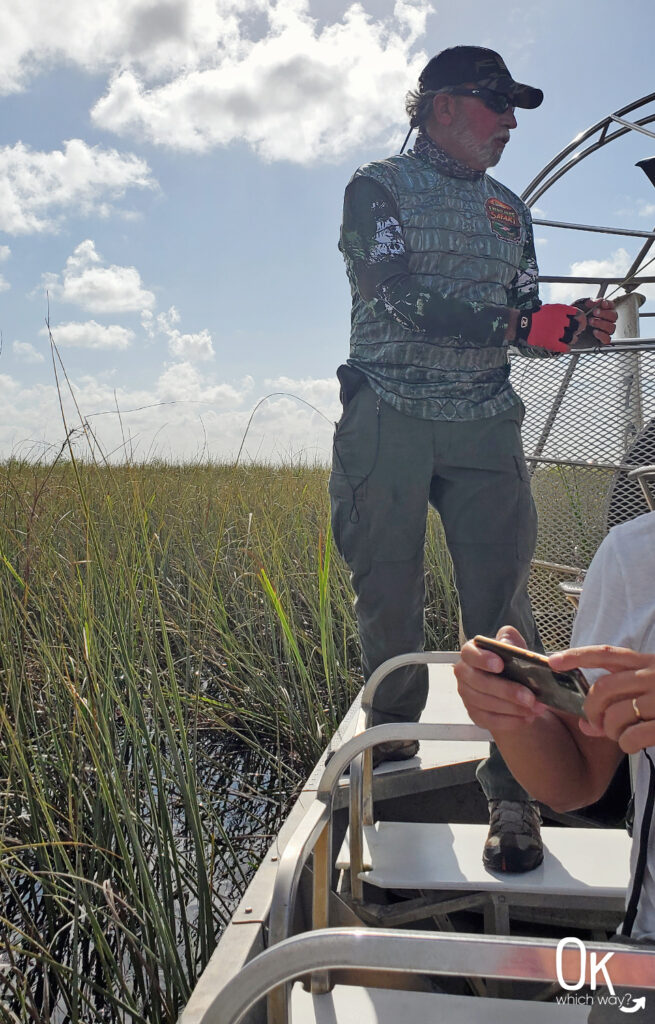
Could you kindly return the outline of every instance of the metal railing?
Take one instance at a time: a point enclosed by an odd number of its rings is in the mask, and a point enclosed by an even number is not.
[[[375,726],[353,737],[334,752],[322,775],[316,793],[316,798],[282,854],[275,881],[269,923],[269,943],[274,946],[288,938],[292,931],[301,873],[310,855],[314,852],[313,893],[313,924],[315,928],[328,927],[330,922],[329,900],[332,866],[332,811],[335,792],[343,774],[356,758],[379,743],[407,739],[430,740],[452,740],[491,739],[489,733],[472,724],[445,725],[441,724],[400,723]],[[269,1020],[278,1024],[286,1019],[288,1008],[288,993],[283,986],[270,995]],[[329,978],[315,975],[312,982],[312,991],[328,991],[330,984]],[[350,827],[358,834],[363,830],[361,812],[356,823]]]
[[[537,623],[546,649],[558,649],[568,646],[575,611],[560,592],[559,583],[582,577],[608,528],[649,510],[646,475],[642,484],[635,470],[655,465],[655,341],[630,337],[605,348],[574,351],[571,355],[551,360],[514,360],[511,382],[527,408],[522,431],[525,452],[532,478],[532,489],[539,515],[538,540],[529,588]]]
[[[309,972],[339,969],[380,970],[398,975],[424,974],[544,982],[564,981],[573,986],[579,981],[581,974],[580,949],[567,947],[558,952],[557,941],[525,938],[510,939],[466,934],[455,935],[402,930],[328,929],[292,937],[265,951],[253,960],[214,997],[204,1019],[204,1024],[236,1024],[269,992]],[[595,954],[598,962],[608,954],[612,954],[611,977],[613,986],[655,989],[655,950],[591,942],[586,948],[588,954]],[[435,994],[435,1007],[440,996]]]

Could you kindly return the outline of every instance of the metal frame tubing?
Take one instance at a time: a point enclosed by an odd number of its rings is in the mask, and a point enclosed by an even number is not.
[[[409,974],[421,973],[502,980],[557,981],[557,941],[462,934],[456,935],[415,931],[352,929],[329,929],[293,937],[265,951],[253,960],[215,996],[203,1019],[203,1024],[239,1024],[245,1014],[269,991],[315,970],[358,968]],[[614,986],[655,989],[655,953],[652,949],[589,943],[586,954],[594,952],[599,960],[608,953],[613,953],[611,975]],[[574,984],[581,978],[581,950],[568,946],[561,952],[561,974],[563,979]]]

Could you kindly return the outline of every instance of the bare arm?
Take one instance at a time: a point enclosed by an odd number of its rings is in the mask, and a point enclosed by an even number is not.
[[[472,721],[491,732],[513,775],[533,797],[562,812],[590,804],[603,795],[623,754],[615,741],[595,732],[593,736],[582,734],[577,717],[555,712],[539,703],[528,689],[500,676],[503,664],[498,656],[478,648],[471,641],[462,648],[461,660],[455,668],[459,691]],[[525,646],[520,634],[510,627],[502,627],[497,638]]]

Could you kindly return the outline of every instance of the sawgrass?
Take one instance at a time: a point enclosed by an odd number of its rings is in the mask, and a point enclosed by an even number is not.
[[[0,960],[0,1019],[9,1021],[174,1022],[215,946],[216,940],[284,814],[289,800],[319,755],[361,683],[356,630],[347,570],[334,550],[328,525],[327,472],[323,467],[120,465],[59,461],[49,465],[14,460],[0,466]],[[431,518],[428,534],[428,644],[446,649],[457,645],[457,606],[439,524]]]

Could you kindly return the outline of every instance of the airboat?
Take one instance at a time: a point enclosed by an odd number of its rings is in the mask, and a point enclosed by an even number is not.
[[[313,771],[238,906],[178,1024],[350,1024],[442,1021],[446,1024],[571,1022],[587,1020],[591,991],[598,983],[606,998],[627,999],[621,1008],[643,1021],[655,1021],[655,953],[608,943],[624,911],[630,842],[623,823],[630,785],[624,764],[602,801],[575,814],[560,815],[543,807],[545,862],[527,875],[494,875],[482,867],[481,852],[487,828],[487,805],[475,780],[475,767],[486,754],[489,735],[471,723],[457,695],[452,668],[456,652],[422,652],[393,658],[371,676]],[[585,571],[601,539],[613,525],[655,508],[655,344],[642,289],[655,282],[647,273],[655,232],[545,219],[534,214],[537,227],[634,238],[641,247],[626,272],[617,276],[541,277],[542,284],[563,284],[616,299],[619,316],[615,341],[601,351],[592,338],[582,337],[570,354],[555,360],[514,360],[511,382],[528,410],[522,434],[541,526],[530,583],[531,599],[546,649],[566,648]],[[654,92],[595,123],[553,158],[527,186],[522,197],[532,208],[555,183],[586,159],[619,139],[652,138]],[[410,661],[429,665],[430,697],[419,724],[371,726],[372,696],[385,674]],[[419,756],[372,769],[371,749],[376,743],[411,737],[422,741]],[[651,1007],[630,1000],[629,989],[653,989]],[[654,157],[637,162],[655,186]],[[611,974],[598,967],[611,956]]]

